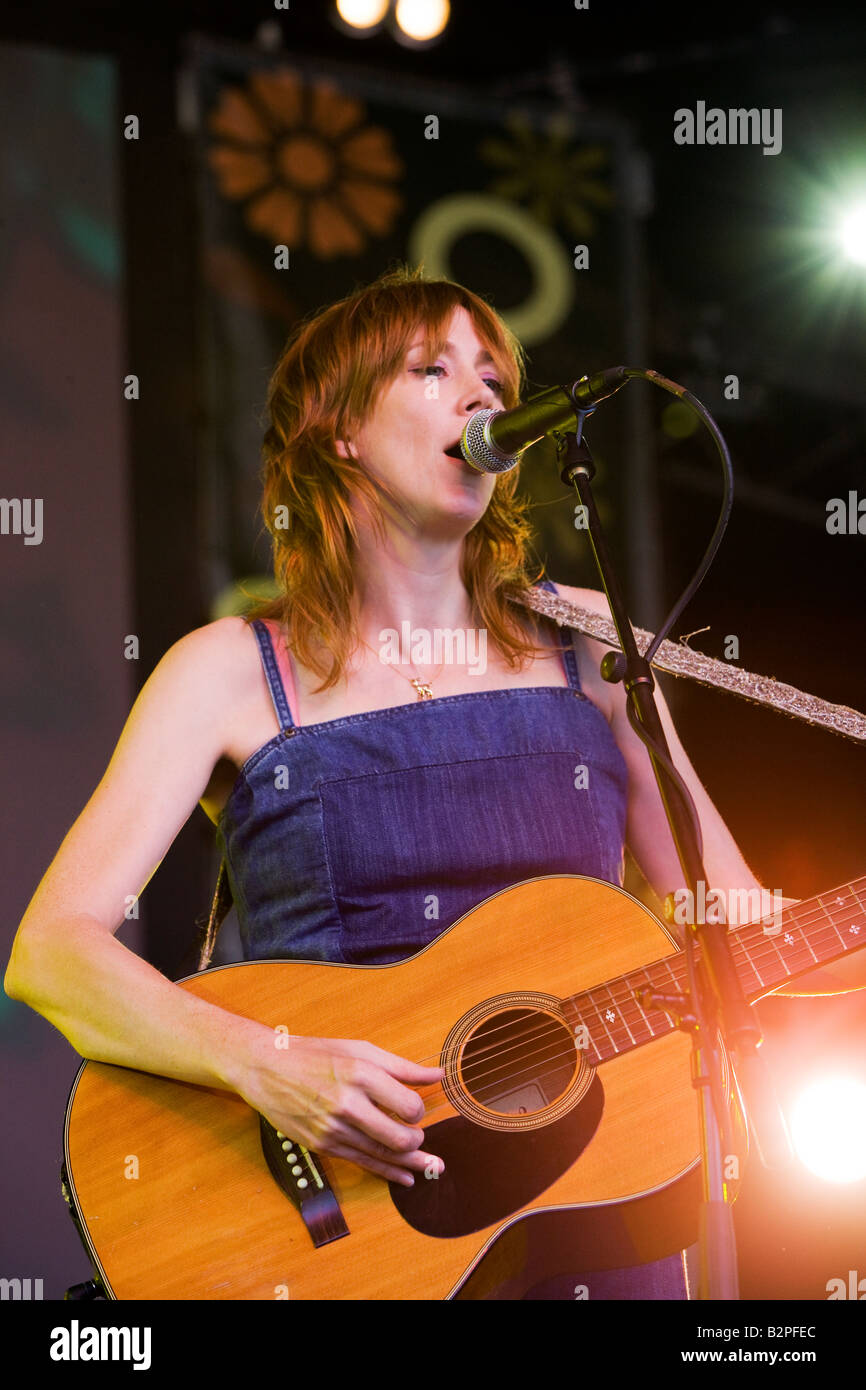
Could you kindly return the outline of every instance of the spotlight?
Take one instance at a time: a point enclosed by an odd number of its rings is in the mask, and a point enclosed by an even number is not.
[[[343,32],[353,37],[367,37],[379,32],[386,20],[393,37],[405,47],[426,49],[440,40],[450,19],[450,0],[337,0],[332,15],[334,24]]]
[[[391,0],[337,0],[336,11],[343,28],[357,37],[364,37],[380,26],[390,8]]]
[[[396,24],[392,31],[396,39],[406,46],[416,47],[427,47],[441,38],[450,18],[450,0],[397,0],[395,11]]]
[[[839,1184],[859,1181],[866,1177],[866,1085],[850,1078],[834,1078],[815,1083],[800,1095],[791,1110],[791,1136],[797,1154],[805,1166],[813,1173],[827,1181]]]
[[[856,263],[866,266],[866,200],[853,208],[843,220],[840,227],[840,238],[842,246],[847,256]]]

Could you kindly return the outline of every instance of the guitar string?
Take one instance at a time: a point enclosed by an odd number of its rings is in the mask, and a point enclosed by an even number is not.
[[[539,1083],[552,1076],[565,1065],[566,1060],[573,1061],[576,1048],[572,1043],[567,1049],[546,1058],[547,1070],[539,1071],[537,1062],[507,1075],[507,1084],[511,1086],[518,1084],[522,1076],[529,1074]],[[467,1091],[481,1104],[487,1103],[482,1093],[485,1087],[501,1086],[506,1079],[497,1082],[492,1079],[495,1073],[511,1065],[507,1062],[477,1074],[470,1070],[468,1078],[463,1070]],[[667,1021],[668,1025],[663,1034],[653,1034],[650,1028],[650,1036],[639,1041],[630,1041],[625,1048],[618,1047],[609,1030],[605,1029],[614,1050],[612,1056],[620,1055],[626,1051],[654,1040],[656,1036],[671,1035],[675,1030],[673,1023],[663,1011],[651,1010]],[[427,1092],[424,1098],[425,1107],[424,1120],[427,1124],[440,1106],[440,1098],[448,1099],[447,1094],[441,1084]],[[532,1035],[531,1029],[517,1043],[499,1051],[499,1056],[522,1047]],[[557,1031],[561,1034],[568,1025],[561,1023],[552,1028],[538,1030],[535,1038]],[[541,1112],[548,1108],[564,1093],[573,1078],[574,1073],[568,1082],[557,1091],[557,1096],[540,1108]],[[599,1064],[612,1058],[603,1054],[604,1037],[600,1046],[594,1042],[593,1046],[599,1055]],[[546,1048],[532,1050],[522,1056],[521,1061],[527,1061]],[[427,1109],[427,1099],[434,1100],[433,1108]],[[644,1023],[649,1027],[648,1019],[644,1018]],[[549,1063],[559,1064],[550,1068]],[[453,1108],[449,1101],[449,1110]],[[448,1113],[443,1107],[443,1114]]]
[[[575,996],[569,996],[576,1003],[580,998],[589,997],[590,1003],[603,1027],[602,1012],[592,1001],[591,996],[597,991],[606,990],[610,998],[605,1007],[611,1004],[633,1006],[636,1011],[632,1016],[632,1021],[639,1023],[643,1021],[644,1025],[650,1029],[650,1037],[640,1042],[630,1040],[626,1048],[619,1048],[610,1033],[610,1029],[605,1029],[614,1048],[614,1055],[653,1040],[654,1036],[644,1009],[635,998],[635,993],[626,986],[626,994],[617,994],[610,988],[611,984],[625,983],[626,977],[620,976],[615,981],[601,983]],[[775,938],[769,939],[762,935],[757,941],[767,944],[768,950],[764,956],[759,956],[756,951],[750,951],[746,943],[738,941],[732,943],[732,953],[744,957],[746,966],[751,965],[762,984],[761,975],[754,961],[770,959],[777,965],[782,964],[781,954],[771,943]],[[667,967],[679,986],[683,983],[681,976],[685,975],[683,954],[680,950],[645,967],[640,967],[633,971],[627,972],[627,975],[646,975],[650,986],[660,983],[649,979],[649,971],[656,967]],[[827,910],[822,904],[809,920],[789,921],[789,925],[800,927],[810,925],[827,914]],[[564,1023],[554,1022],[549,1028],[540,1030],[539,1036],[543,1036],[544,1031],[554,1033],[566,1026]],[[509,1023],[504,1023],[490,1030],[486,1037],[490,1038],[494,1033],[513,1026]],[[838,934],[838,926],[830,920],[823,929]],[[650,1009],[648,1012],[658,1014],[659,1020],[668,1018],[666,1012],[659,1009]],[[622,1018],[618,1020],[608,1020],[616,1027],[617,1022],[629,1032],[628,1023]],[[500,1055],[523,1044],[518,1043],[509,1048],[500,1049]],[[672,961],[678,961],[681,967],[679,974],[674,967]],[[804,946],[808,949],[806,942],[797,944],[797,950],[801,952]],[[807,965],[817,967],[822,962],[814,960]],[[672,1030],[673,1024],[669,1022],[669,1027],[665,1029],[666,1034]],[[484,1050],[491,1051],[490,1046],[485,1043]],[[420,1059],[419,1064],[432,1059],[428,1058]],[[743,961],[736,961],[738,966]],[[600,1049],[595,1045],[601,1056]],[[793,909],[786,910],[793,913]],[[784,983],[784,979],[777,983]],[[435,1057],[437,1053],[430,1056]]]
[[[461,1074],[467,1079],[467,1072],[471,1078],[471,1084],[466,1080],[467,1089],[473,1094],[484,1086],[501,1084],[493,1080],[496,1073],[508,1068],[512,1063],[506,1062],[477,1074],[470,1063],[468,1069],[465,1065],[461,1065]],[[546,1063],[560,1063],[552,1070],[558,1070],[567,1060],[573,1060],[577,1046],[570,1040],[568,1047],[546,1058]],[[545,1071],[537,1072],[537,1064],[508,1073],[509,1084],[528,1074],[535,1074],[539,1080],[551,1075],[554,1071]],[[498,1055],[503,1057],[506,1052],[521,1050],[532,1035],[530,1031],[517,1042],[506,1049],[501,1049]],[[546,1051],[546,1046],[523,1052],[520,1061],[526,1061]],[[562,1033],[567,1031],[567,1025],[561,1023],[557,1029],[547,1029],[537,1035],[536,1040],[546,1032],[552,1041],[553,1032]],[[646,1044],[662,1034],[652,1035],[641,1042],[630,1044],[630,1048]],[[596,1048],[599,1053],[599,1063],[610,1059],[601,1055],[600,1049]],[[670,1022],[668,1028],[664,1031],[668,1034],[675,1030]],[[616,1049],[615,1056],[622,1050]]]
[[[655,985],[659,982],[649,979],[649,972],[655,968],[668,968],[671,974],[675,974],[672,962],[677,961],[681,965],[680,975],[684,973],[685,968],[684,953],[679,951],[631,971],[610,981],[602,982],[569,998],[575,1001],[605,989],[610,997],[605,1003],[606,1007],[610,1003],[635,1005],[642,1013],[646,1013],[635,999],[634,991],[626,986],[626,994],[616,994],[611,986],[626,982],[629,976],[646,975],[650,984]],[[777,965],[782,964],[784,959],[776,946],[772,944],[775,939],[762,934],[751,942],[742,939],[732,941],[732,953],[741,957],[737,964],[753,968],[762,986],[766,985],[766,981],[762,980],[759,965],[766,965],[768,960]],[[822,906],[808,919],[803,918],[787,923],[801,929],[811,926],[821,918],[822,929],[839,935],[838,925],[832,922],[823,923],[823,919],[827,914],[827,909]],[[819,966],[822,962],[814,958],[807,941],[796,943],[797,953],[807,949],[813,957],[812,961],[806,961],[806,968]],[[799,972],[799,966],[793,953],[789,953],[789,960]],[[767,949],[760,954],[756,949],[758,942]],[[744,931],[759,924],[758,923],[747,924]],[[835,952],[835,958],[848,952]],[[491,1036],[497,1029],[491,1029],[487,1036]],[[650,1012],[662,1013],[662,1010],[650,1010]],[[601,1016],[599,1009],[594,1009],[599,1015],[600,1022]],[[661,982],[667,987],[670,981]],[[783,978],[775,983],[784,983]],[[677,984],[683,983],[678,977]],[[732,938],[737,934],[731,932]],[[858,911],[862,906],[858,903]],[[506,1023],[502,1027],[511,1026]]]
[[[628,976],[644,975],[649,985],[657,987],[660,982],[668,988],[673,981],[653,981],[648,974],[655,967],[666,967],[674,978],[678,986],[683,984],[684,964],[681,951],[645,966],[641,967],[613,981],[603,982],[580,994],[570,997],[577,1008],[577,1000],[588,997],[593,1010],[598,1016],[598,1021],[602,1022],[602,1010],[608,1008],[611,1004],[631,1006],[634,1011],[631,1016],[631,1021],[640,1023],[641,1017],[649,1027],[646,1010],[638,1004],[634,991],[627,984]],[[743,942],[735,942],[732,947],[735,958],[738,954],[742,958],[737,964],[752,965],[760,980],[760,973],[754,963],[758,957],[756,951],[749,952],[748,948]],[[610,998],[600,1001],[601,1009],[592,1001],[591,996],[605,990]],[[514,1025],[506,1022],[492,1029],[485,1035],[490,1039],[496,1032]],[[768,950],[767,955],[777,964],[781,964],[781,960],[774,947]],[[616,993],[610,986],[626,983],[626,993],[622,994]],[[667,1016],[664,1010],[656,1008],[648,1011],[658,1015],[659,1019]],[[820,961],[813,960],[804,962],[805,969],[819,965]],[[789,960],[799,972],[799,965],[791,953]],[[805,943],[798,943],[796,950],[802,954]],[[678,974],[673,964],[676,960],[680,968]],[[828,924],[826,930],[838,930]],[[621,1020],[621,1026],[627,1026],[626,1020]],[[553,1030],[563,1025],[554,1023]],[[490,1051],[490,1047],[485,1043],[485,1050]],[[618,1020],[608,1020],[615,1024]]]
[[[552,1040],[564,1032],[570,1033],[568,1025],[562,1021],[558,1026],[544,1027],[536,1031],[531,1028],[518,1035],[518,1041],[494,1052],[497,1059],[505,1057],[507,1053],[522,1050],[531,1038],[537,1040],[546,1036]],[[475,1084],[487,1079],[511,1064],[507,1061],[499,1064],[483,1072],[477,1072],[476,1068],[479,1064],[474,1057],[469,1063],[463,1060],[461,1070],[464,1075],[470,1070]],[[550,1060],[571,1055],[575,1046],[572,1042],[570,1047]],[[532,1057],[545,1050],[543,1046],[528,1053],[524,1053],[524,1057]],[[514,1075],[523,1074],[519,1072]]]
[[[666,1025],[654,1032],[644,1010],[632,1016],[632,1022],[643,1025],[648,1031],[648,1036],[635,1038],[625,1019],[609,1020],[611,1027],[602,1022],[600,1010],[594,1009],[603,1028],[597,1043],[593,1038],[593,1046],[598,1055],[599,1064],[674,1031],[675,1025],[664,1010],[654,1009],[649,1011],[657,1016],[658,1023]],[[500,1048],[485,1047],[484,1051],[491,1053],[498,1059],[506,1058],[508,1053],[523,1050],[523,1061],[545,1050],[549,1043],[528,1053],[524,1051],[529,1038],[539,1041],[565,1031],[568,1026],[565,1022],[555,1022],[549,1026],[528,1030],[515,1042]],[[507,1060],[483,1071],[477,1071],[478,1062],[473,1057],[472,1085],[479,1089],[484,1084],[491,1084],[491,1078],[509,1064]],[[572,1056],[577,1045],[572,1043],[567,1049],[546,1060],[555,1062]],[[618,1043],[610,1029],[621,1027],[629,1036]],[[630,995],[623,1000],[611,999],[615,1003],[635,1003],[634,996]],[[512,1074],[511,1080],[515,1080],[531,1067]],[[609,1040],[612,1051],[606,1055],[605,1040]],[[677,978],[677,985],[685,982]],[[514,1027],[512,1023],[501,1027]],[[543,1077],[548,1073],[539,1073]]]
[[[469,1092],[480,1094],[485,1087],[501,1085],[507,1080],[508,1084],[518,1084],[523,1076],[534,1075],[539,1082],[553,1073],[549,1070],[538,1070],[540,1057],[544,1056],[544,1065],[555,1070],[574,1058],[578,1047],[569,1037],[569,1046],[551,1056],[549,1052],[555,1034],[563,1035],[568,1026],[564,1023],[526,1030],[505,1048],[487,1049],[495,1059],[495,1065],[480,1070],[481,1059],[475,1057],[461,1065],[461,1073]],[[676,1027],[665,1011],[653,1010],[658,1020],[654,1030],[646,1016],[639,1020],[635,1017],[632,1022],[642,1022],[648,1034],[637,1038],[625,1022],[612,1021],[610,1028],[603,1024],[601,1034],[596,1027],[598,1041],[592,1038],[592,1046],[598,1057],[599,1064],[674,1032]],[[517,1071],[507,1071],[514,1064],[507,1054],[518,1052],[523,1066]],[[618,1041],[613,1032],[617,1026],[623,1029],[624,1036]],[[527,1045],[531,1042],[542,1044],[527,1051]]]
[[[644,976],[650,985],[657,983],[650,978],[649,972],[654,969],[667,969],[679,988],[684,983],[685,975],[683,952],[679,951],[630,972],[614,981],[601,983],[572,997],[576,1006],[579,999],[587,997],[613,1048],[612,1057],[654,1040],[656,1036],[670,1035],[674,1030],[673,1022],[664,1010],[652,1009],[648,1012],[657,1014],[659,1021],[665,1020],[668,1024],[663,1033],[655,1035],[644,1010],[638,1003],[632,990],[626,985],[626,995],[616,994],[610,986],[624,984],[629,976]],[[602,1019],[601,1011],[592,1001],[593,994],[605,989],[613,1004],[634,1006],[639,1010],[643,1023],[650,1031],[650,1036],[639,1042],[630,1037],[627,1046],[620,1048]],[[776,938],[767,938],[763,933],[753,944],[741,940],[732,942],[732,951],[736,959],[738,955],[745,960],[746,965],[751,965],[760,981],[762,975],[755,962],[770,959],[778,966],[782,963],[781,954],[773,943]],[[554,1021],[550,1025],[544,1024],[540,1029],[534,1026],[524,1031],[517,1041],[504,1048],[484,1042],[482,1051],[486,1053],[495,1052],[496,1058],[501,1059],[509,1052],[524,1048],[529,1037],[537,1039],[562,1033],[569,1026],[563,1021]],[[509,1076],[507,1083],[513,1085],[523,1075],[528,1072],[534,1075],[537,1081],[541,1081],[553,1075],[565,1065],[566,1059],[573,1064],[576,1045],[571,1043],[568,1048],[546,1059],[545,1065],[548,1069],[539,1073],[536,1065],[523,1068]],[[797,917],[795,908],[785,909],[790,915],[787,924],[801,930],[826,917],[830,919],[822,926],[822,935],[825,930],[835,934],[842,940],[838,925],[834,920],[825,904],[819,902],[815,909],[809,909],[810,915]],[[440,1107],[443,1114],[448,1114],[454,1108],[440,1082],[423,1095],[424,1107],[424,1120],[427,1125]],[[469,1094],[478,1094],[479,1103],[484,1103],[480,1095],[485,1086],[499,1085],[503,1082],[493,1082],[492,1078],[496,1072],[508,1067],[508,1062],[499,1061],[495,1067],[471,1075],[473,1089]],[[593,1039],[593,1046],[599,1055],[599,1063],[611,1059],[603,1054],[605,1038],[602,1034],[597,1044]],[[504,1023],[490,1030],[486,1037],[490,1038],[495,1033],[515,1026],[511,1023]],[[546,1051],[546,1046],[524,1055],[522,1060],[527,1061],[539,1051]],[[855,892],[850,892],[858,911],[862,908]],[[808,942],[797,943],[797,950],[809,949]],[[767,948],[763,955],[754,948],[761,943]],[[618,1024],[631,1034],[627,1023],[621,1018]],[[854,889],[852,884],[844,886],[843,893]],[[567,1082],[557,1094],[561,1095],[567,1088]],[[819,965],[820,961],[811,961],[808,965]],[[632,1021],[639,1022],[637,1012]],[[447,1107],[442,1105],[442,1101],[448,1101]],[[832,893],[823,895],[832,898]],[[743,961],[736,961],[738,967]],[[866,882],[865,877],[858,882]],[[677,962],[678,970],[672,962]],[[618,1021],[613,1020],[614,1027]]]
[[[660,1021],[664,1018],[668,1025],[662,1034],[654,1034],[644,1011],[630,990],[624,996],[615,995],[609,984],[624,983],[629,976],[645,976],[650,984],[656,983],[649,978],[649,972],[654,968],[667,968],[679,988],[685,981],[685,964],[683,952],[679,951],[630,972],[614,981],[601,983],[571,998],[576,1001],[583,997],[590,997],[597,991],[606,989],[613,1003],[636,1005],[640,1011],[645,1026],[650,1027],[650,1036],[641,1042],[629,1041],[627,1048],[619,1048],[605,1024],[602,1025],[613,1049],[611,1056],[605,1057],[602,1050],[606,1040],[602,1035],[597,1044],[593,1039],[593,1046],[599,1055],[599,1064],[625,1052],[654,1040],[656,1036],[670,1036],[675,1030],[673,1022],[664,1010],[652,1009],[648,1012],[657,1014]],[[776,938],[766,938],[763,934],[752,944],[741,940],[732,943],[732,954],[744,957],[746,965],[751,965],[760,981],[762,975],[753,962],[769,958],[777,965],[783,964],[781,954],[773,944]],[[786,925],[802,930],[825,917],[829,919],[821,929],[835,934],[842,940],[838,925],[826,905],[817,900],[816,908],[808,907],[809,915],[797,917],[795,906],[784,910],[790,915]],[[440,1110],[443,1116],[451,1116],[454,1107],[442,1084],[438,1083],[426,1091],[422,1097],[424,1105],[423,1123],[428,1126]],[[548,1070],[538,1073],[537,1066],[525,1067],[509,1076],[507,1083],[513,1085],[527,1070],[539,1081],[543,1081],[563,1068],[567,1060],[573,1063],[576,1046],[570,1043],[569,1047],[560,1053],[546,1059]],[[557,1022],[537,1030],[531,1029],[517,1042],[506,1048],[500,1048],[497,1056],[502,1057],[507,1052],[525,1046],[526,1039],[536,1033],[536,1037],[557,1033],[561,1034],[568,1026],[565,1022]],[[857,910],[863,910],[854,885],[859,883],[866,884],[866,876],[825,894],[838,907],[838,896],[849,893]],[[485,1104],[481,1094],[485,1080],[488,1087],[493,1084],[502,1085],[488,1080],[494,1072],[508,1066],[508,1062],[478,1075],[472,1074],[472,1085],[474,1090],[469,1093],[474,1095],[480,1104]],[[539,1112],[525,1112],[529,1114],[541,1113],[548,1108],[567,1090],[574,1074],[558,1092],[553,1101],[549,1101]],[[760,943],[766,944],[767,950],[763,957],[755,949],[749,950],[750,945],[755,947]],[[805,939],[796,945],[798,952],[806,948],[814,955]],[[488,1037],[495,1033],[514,1024],[502,1024],[489,1031]],[[600,1010],[593,1004],[594,1011],[602,1023]],[[811,961],[809,966],[820,967],[821,961]],[[492,1050],[485,1042],[482,1050],[488,1052]],[[560,1065],[550,1068],[549,1063],[558,1061]],[[624,1026],[629,1033],[628,1025],[621,1022],[620,1026]],[[678,971],[674,966],[674,961],[681,967]],[[434,1054],[431,1059],[426,1058],[421,1061],[436,1059]],[[746,925],[757,926],[758,922]],[[815,944],[820,944],[815,937]],[[741,962],[736,960],[738,967]]]
[[[684,955],[681,950],[629,972],[609,982],[602,982],[571,997],[576,1008],[581,997],[588,1000],[613,1048],[613,1056],[653,1041],[656,1036],[644,1009],[637,1001],[634,990],[627,985],[628,977],[643,976],[649,985],[656,984],[649,975],[652,970],[666,969],[679,989],[686,975]],[[496,1073],[507,1069],[511,1063],[502,1060],[508,1052],[524,1049],[522,1060],[526,1062],[539,1053],[547,1051],[550,1043],[525,1053],[526,1042],[530,1039],[537,1040],[563,1033],[569,1026],[563,1021],[554,1021],[539,1028],[535,1024],[518,1035],[518,1040],[503,1048],[485,1041],[480,1050],[481,1054],[493,1053],[497,1060],[497,1065],[484,1071],[471,1071],[469,1093],[482,1105],[486,1103],[483,1093],[485,1088],[507,1084],[513,1087],[523,1075],[530,1073],[537,1082],[542,1082],[564,1068],[567,1060],[572,1067],[577,1046],[570,1041],[567,1049],[546,1058],[546,1070],[539,1072],[537,1064],[526,1066],[497,1082],[492,1079]],[[788,917],[785,927],[798,929],[802,933],[820,919],[823,923],[821,933],[828,931],[843,942],[840,926],[830,909],[820,901],[820,896],[828,897],[834,907],[839,907],[839,897],[850,896],[852,905],[858,912],[864,910],[856,888],[857,884],[866,884],[866,876],[810,900],[815,906],[803,904],[809,915],[797,915],[798,904],[784,910]],[[738,968],[743,964],[754,969],[760,984],[764,983],[759,965],[771,960],[777,968],[784,963],[784,958],[776,943],[779,932],[770,937],[763,933],[753,941],[743,939],[731,941],[731,948]],[[638,1009],[631,1019],[649,1029],[650,1036],[640,1041],[635,1040],[625,1016],[621,1016],[619,1020],[608,1020],[615,1026],[623,1027],[629,1035],[628,1046],[620,1048],[602,1018],[601,1010],[592,998],[599,991],[607,991],[610,1003]],[[441,1108],[443,1116],[453,1112],[453,1105],[440,1082],[427,1091],[423,1097],[424,1110],[423,1121],[427,1126]],[[574,1080],[574,1071],[555,1096],[537,1111],[526,1111],[527,1114],[541,1113],[555,1103]],[[664,1010],[650,1009],[649,1013],[667,1021],[667,1026],[659,1036],[670,1035],[674,1030],[674,1024]],[[605,1039],[602,1033],[597,1044],[593,1038],[593,1046],[598,1054],[600,1063],[611,1058],[603,1055]],[[513,1023],[503,1023],[490,1030],[485,1036],[489,1039],[494,1033],[513,1027]],[[810,944],[805,938],[796,945],[799,953],[805,948],[815,957]],[[620,996],[611,986],[625,985],[626,993]],[[814,958],[808,965],[820,966],[821,962]],[[744,931],[761,923],[746,924]],[[844,951],[834,953],[835,957],[848,952]],[[818,939],[814,937],[814,944],[821,945]],[[436,1060],[435,1056],[421,1060]],[[763,951],[756,949],[760,945]]]
[[[539,1071],[537,1062],[509,1074],[506,1082],[512,1086],[519,1083],[521,1076],[530,1075],[540,1082],[552,1076],[565,1065],[566,1061],[573,1061],[575,1049],[573,1043],[568,1048],[545,1058],[546,1070]],[[507,1062],[479,1073],[468,1069],[462,1070],[467,1090],[482,1104],[486,1103],[483,1094],[485,1087],[501,1086],[506,1079],[494,1080],[495,1073],[511,1065]],[[444,1098],[446,1093],[441,1084],[425,1094],[425,1121],[429,1123],[430,1116],[436,1112],[440,1095]],[[524,1047],[527,1040],[535,1035],[536,1040],[546,1033],[553,1033],[554,1029],[526,1030],[524,1036],[508,1048],[500,1050],[499,1056]],[[619,1048],[614,1039],[610,1038],[614,1051],[612,1055],[618,1055],[631,1048],[643,1045],[662,1035],[650,1032],[650,1036],[639,1041],[630,1041],[626,1048]],[[542,1048],[524,1052],[521,1061],[528,1062],[533,1057],[548,1049]],[[599,1055],[599,1064],[612,1058],[604,1056],[601,1048],[594,1043],[595,1048]],[[664,1035],[670,1035],[674,1031],[674,1025],[669,1021]],[[433,1110],[427,1110],[427,1099],[434,1100]],[[557,1092],[557,1099],[567,1088],[567,1083]],[[567,1025],[560,1023],[557,1032],[562,1033]],[[662,1017],[668,1017],[660,1011],[655,1011]]]

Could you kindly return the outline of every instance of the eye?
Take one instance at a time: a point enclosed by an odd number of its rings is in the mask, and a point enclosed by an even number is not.
[[[425,377],[429,377],[438,372],[444,372],[446,369],[440,365],[429,365],[431,366],[419,367],[409,369],[411,374],[417,374]],[[503,393],[504,388],[501,382],[495,378],[484,378],[485,384],[489,386],[492,391],[501,396]]]

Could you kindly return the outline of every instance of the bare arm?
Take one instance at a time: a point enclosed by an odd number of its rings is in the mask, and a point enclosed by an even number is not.
[[[209,1085],[231,1086],[225,1033],[237,1021],[180,990],[114,938],[131,898],[140,895],[207,784],[210,768],[220,752],[220,723],[215,695],[204,688],[200,671],[221,658],[218,634],[202,629],[177,643],[163,658],[138,697],[105,775],[68,834],[38,887],[18,929],[5,980],[6,992],[44,1014],[82,1055]]]
[[[682,885],[683,877],[668,826],[649,756],[627,721],[624,706],[618,716],[619,727],[618,740],[628,762],[630,783],[628,841],[643,872],[660,898]],[[708,887],[721,889],[730,903],[730,894],[762,887],[744,859],[729,830],[696,773],[676,733],[666,704],[659,690],[658,705],[673,761],[688,787],[697,808],[704,841],[704,857]],[[791,983],[783,985],[773,992],[797,995],[829,994],[866,987],[866,950],[838,960]],[[797,899],[782,897],[779,906],[791,906]],[[760,921],[760,910],[752,918]],[[782,891],[773,885],[769,891]]]
[[[243,698],[243,672],[251,670],[238,644],[248,640],[235,619],[225,619],[189,634],[167,652],[139,695],[104,776],[62,844],[19,925],[5,980],[6,992],[42,1013],[86,1057],[238,1092],[281,1128],[297,1135],[303,1142],[356,1159],[387,1176],[424,1166],[431,1156],[417,1152],[422,1132],[388,1116],[386,1109],[411,1124],[424,1111],[420,1097],[400,1082],[417,1085],[439,1079],[440,1070],[419,1067],[365,1043],[302,1038],[289,1052],[276,1056],[271,1029],[198,999],[176,986],[115,938],[130,897],[140,894],[203,793],[223,746],[225,699]]]
[[[647,749],[629,724],[624,686],[607,686],[599,680],[589,693],[598,697],[627,765],[629,781],[626,840],[643,874],[660,900],[683,887],[683,875],[672,839]],[[707,887],[728,894],[762,887],[746,862],[731,833],[705,789],[681,743],[656,676],[656,698],[660,717],[674,764],[684,780],[695,803],[702,829]],[[866,949],[828,965],[774,992],[800,995],[825,994],[866,987]],[[608,617],[610,612],[605,595],[599,591],[561,587],[565,596]],[[596,667],[608,648],[603,644],[586,639]],[[781,905],[790,905],[798,900],[784,897]]]

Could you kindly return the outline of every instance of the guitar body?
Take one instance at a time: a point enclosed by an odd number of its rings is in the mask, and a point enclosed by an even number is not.
[[[689,1038],[675,1031],[591,1066],[559,1001],[678,951],[652,913],[622,890],[591,879],[571,876],[533,879],[488,898],[414,957],[394,965],[363,967],[286,961],[256,962],[214,968],[180,983],[200,998],[275,1028],[275,1047],[289,1034],[364,1039],[405,1057],[447,1067],[445,1085],[426,1089],[425,1149],[446,1159],[441,1179],[417,1175],[413,1189],[398,1188],[346,1161],[317,1155],[296,1165],[309,1192],[320,1174],[349,1232],[316,1246],[296,1202],[280,1187],[265,1159],[259,1116],[233,1094],[88,1061],[76,1076],[66,1113],[65,1152],[70,1194],[106,1292],[117,1299],[440,1299],[458,1297],[516,1297],[544,1274],[634,1263],[672,1253],[696,1237],[697,1214],[665,1217],[664,1198],[688,1184],[691,1202],[697,1196],[698,1110],[689,1076]],[[543,1254],[554,1213],[572,1243],[550,1242],[554,1268],[543,1266]],[[610,1246],[599,1248],[600,1216],[611,1215]],[[654,1219],[640,1221],[650,1201]]]

